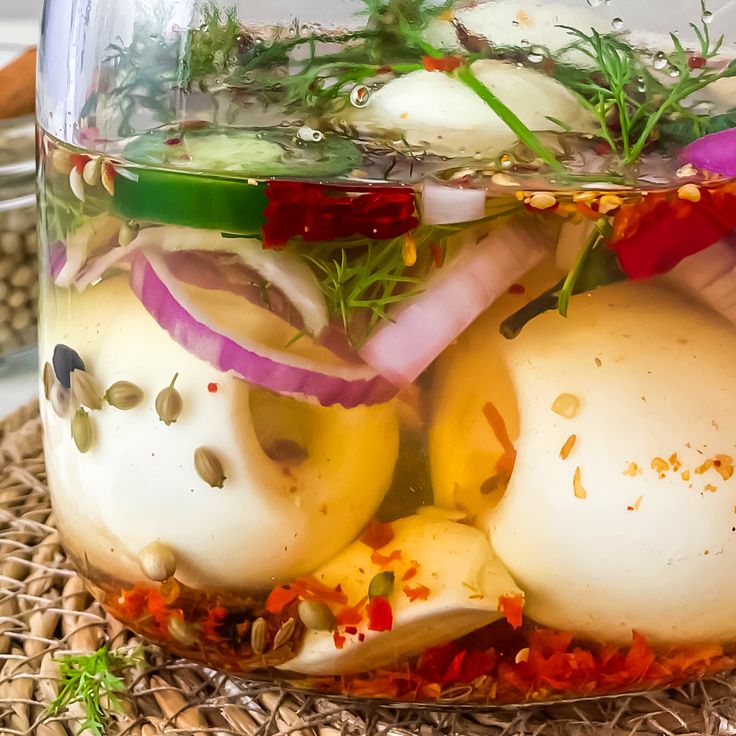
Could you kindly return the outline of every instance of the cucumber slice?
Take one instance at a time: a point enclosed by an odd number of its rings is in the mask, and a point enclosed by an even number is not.
[[[208,126],[191,129],[171,129],[151,131],[128,143],[122,155],[132,163],[188,171],[249,177],[319,177],[340,175],[358,167],[361,161],[360,152],[350,140],[329,134],[319,141],[305,141],[300,139],[295,130],[282,128],[258,130]]]
[[[193,227],[243,235],[259,235],[265,220],[263,213],[268,203],[264,185],[241,180],[227,179],[157,170],[135,169],[136,181],[120,175],[116,177],[113,207],[116,214],[127,219]]]
[[[195,227],[242,235],[259,234],[264,223],[263,213],[268,203],[264,184],[253,182],[256,178],[279,177],[320,177],[340,175],[360,166],[361,157],[357,147],[347,139],[329,135],[319,142],[299,140],[294,129],[277,129],[257,130],[206,126],[192,129],[170,128],[148,132],[128,144],[123,152],[123,157],[136,166],[134,179],[119,175],[115,182],[114,207],[116,214],[129,219]]]

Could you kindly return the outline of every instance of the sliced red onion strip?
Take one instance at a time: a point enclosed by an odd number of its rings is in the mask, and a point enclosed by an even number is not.
[[[396,388],[366,366],[331,366],[321,365],[307,359],[261,345],[248,345],[238,342],[210,323],[191,306],[187,304],[184,288],[171,274],[160,253],[153,252],[146,254],[139,250],[132,257],[131,286],[143,305],[162,328],[179,344],[197,357],[224,372],[230,372],[255,385],[289,396],[312,397],[325,406],[337,404],[350,408],[365,404],[374,404],[387,401],[397,393]]]
[[[683,163],[690,163],[701,169],[729,176],[736,176],[736,127],[704,136],[689,144],[682,150],[680,158]]]
[[[539,230],[525,223],[513,220],[497,227],[476,243],[474,238],[463,246],[457,255],[433,274],[420,294],[391,315],[393,321],[382,324],[359,352],[360,356],[379,373],[398,386],[413,382],[466,328],[516,281],[540,262],[547,251],[542,243],[543,236]]]
[[[67,252],[65,244],[60,241],[56,241],[49,247],[49,269],[52,279],[56,280],[67,262]]]
[[[284,294],[302,318],[304,327],[310,335],[318,336],[324,332],[329,322],[329,314],[324,295],[313,273],[307,265],[288,253],[264,249],[260,241],[252,238],[226,238],[216,231],[170,226],[144,228],[128,246],[115,248],[87,264],[74,283],[81,290],[98,280],[109,269],[125,261],[134,253],[143,248],[157,248],[165,252],[197,251],[230,252],[238,256],[245,265]],[[223,290],[229,290],[227,284],[223,284]]]
[[[688,291],[730,321],[736,324],[736,237],[732,234],[727,238],[700,252],[683,260],[665,278],[679,287]]]
[[[486,194],[485,190],[480,189],[462,188],[441,184],[428,180],[423,184],[421,202],[422,221],[426,224],[434,225],[473,222],[483,218],[485,214]]]

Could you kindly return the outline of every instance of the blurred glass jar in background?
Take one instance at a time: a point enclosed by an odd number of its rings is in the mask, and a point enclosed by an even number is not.
[[[0,372],[35,353],[36,341],[38,283],[35,183],[34,122],[31,116],[0,121]]]

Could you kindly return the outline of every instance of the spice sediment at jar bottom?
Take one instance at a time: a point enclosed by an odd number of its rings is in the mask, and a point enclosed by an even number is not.
[[[208,5],[174,26],[136,6],[129,36],[93,28],[99,49],[79,60],[89,95],[82,105],[48,86],[55,108],[40,112],[43,420],[54,513],[68,551],[105,607],[139,634],[179,654],[237,674],[326,694],[407,702],[485,705],[588,697],[673,686],[736,665],[736,596],[729,581],[736,555],[735,407],[730,399],[736,360],[736,185],[727,153],[736,123],[724,90],[736,68],[725,16],[657,14],[660,28],[617,17],[609,4],[478,2],[472,7],[376,0],[347,23],[302,20],[294,33],[254,21],[258,0],[232,9]],[[27,270],[14,266],[7,296],[26,288]],[[173,69],[185,47],[187,65]]]

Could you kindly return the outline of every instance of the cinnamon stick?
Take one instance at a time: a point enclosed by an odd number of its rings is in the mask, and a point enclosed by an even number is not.
[[[35,110],[35,95],[36,49],[32,48],[26,51],[9,64],[0,70],[0,119],[7,119],[19,116],[33,114]]]

